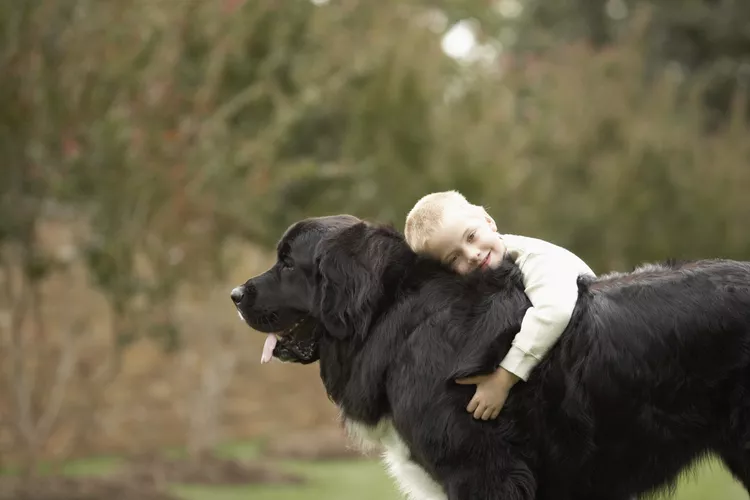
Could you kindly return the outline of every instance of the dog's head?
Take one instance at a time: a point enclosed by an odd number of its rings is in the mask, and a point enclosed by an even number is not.
[[[296,223],[287,230],[277,245],[277,260],[269,270],[234,289],[231,295],[239,314],[247,324],[258,331],[276,334],[278,341],[272,354],[282,361],[309,363],[319,360],[320,343],[325,340],[348,341],[365,335],[369,329],[371,319],[383,294],[383,288],[400,272],[387,264],[394,261],[394,252],[410,252],[401,235],[393,230],[367,223],[348,214],[307,219]]]

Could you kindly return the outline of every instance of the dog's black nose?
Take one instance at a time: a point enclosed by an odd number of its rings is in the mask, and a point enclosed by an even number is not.
[[[244,296],[244,292],[243,288],[240,286],[233,289],[230,294],[231,298],[235,304],[239,304],[243,298]]]

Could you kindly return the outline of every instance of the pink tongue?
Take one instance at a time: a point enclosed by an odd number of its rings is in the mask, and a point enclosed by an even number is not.
[[[273,355],[273,351],[278,339],[274,334],[269,334],[266,339],[264,345],[261,359],[261,363],[268,363],[272,359]]]

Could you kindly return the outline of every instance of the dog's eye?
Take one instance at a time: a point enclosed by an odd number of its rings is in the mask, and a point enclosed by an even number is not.
[[[291,269],[295,266],[292,260],[288,258],[281,260],[281,265],[282,269]]]

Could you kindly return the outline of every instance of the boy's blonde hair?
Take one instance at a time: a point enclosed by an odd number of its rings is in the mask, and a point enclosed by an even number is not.
[[[419,199],[407,215],[405,224],[404,235],[407,243],[414,252],[420,253],[425,251],[425,245],[430,236],[441,224],[446,210],[453,210],[461,208],[478,208],[483,210],[482,207],[469,203],[465,197],[456,190],[428,194]]]

